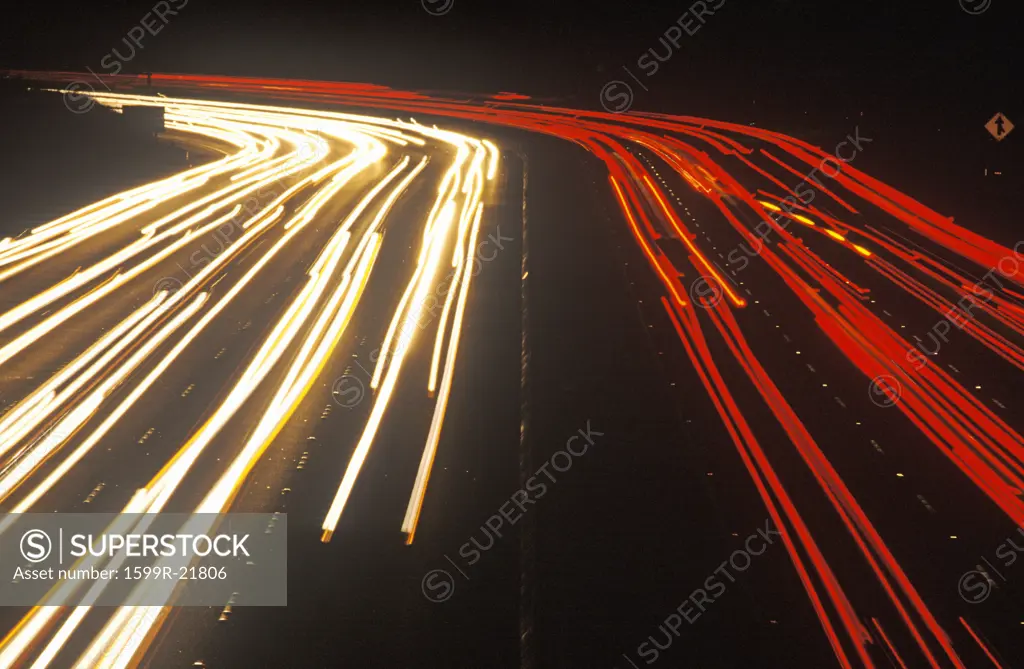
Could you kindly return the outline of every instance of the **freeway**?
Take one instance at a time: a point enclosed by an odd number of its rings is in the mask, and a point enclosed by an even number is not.
[[[322,518],[322,541],[330,541],[395,393],[415,384],[429,410],[420,414],[421,461],[411,485],[402,530],[411,542],[423,503],[451,389],[470,288],[488,232],[481,227],[488,188],[498,172],[498,150],[490,141],[386,119],[246,105],[109,94],[96,99],[118,111],[129,105],[162,106],[172,141],[217,147],[223,157],[177,175],[119,194],[0,243],[4,297],[2,361],[8,365],[4,396],[19,396],[0,419],[4,463],[0,496],[14,513],[54,507],[68,509],[83,498],[90,511],[155,512],[174,509],[216,514],[233,506],[246,478],[320,378],[364,300],[388,315],[382,341],[360,384],[376,393],[352,457],[336,473],[335,496]],[[92,612],[84,605],[68,611],[45,605],[29,611],[4,642],[0,663],[9,667],[33,653],[35,666],[66,662],[65,653],[81,653],[75,666],[127,666],[168,613],[159,607]],[[200,388],[210,401],[178,407],[174,428],[151,444],[152,428],[135,438],[142,447],[127,453],[108,444],[125,442],[124,425],[137,426],[145,412],[159,412],[171,387],[184,399]],[[98,615],[108,618],[91,641],[78,646],[76,631]],[[223,369],[223,373],[186,385],[182,369]],[[386,280],[372,281],[378,261],[393,269]],[[83,494],[83,479],[106,473]],[[331,392],[346,393],[344,375]],[[412,356],[412,342],[429,341]]]
[[[645,326],[632,340],[650,347],[668,383],[637,373],[638,392],[664,403],[645,411],[638,400],[606,413],[608,387],[573,390],[592,377],[583,355],[526,326],[537,342],[528,364],[524,432],[535,422],[533,443],[551,444],[561,432],[539,426],[558,421],[567,388],[590,401],[611,424],[659,421],[676,409],[697,439],[639,444],[635,458],[678,460],[705,474],[710,515],[778,528],[785,585],[743,585],[762,610],[735,614],[781,646],[801,644],[798,666],[1001,667],[1017,662],[1020,585],[993,565],[1024,520],[1024,440],[1012,400],[1024,357],[1023,251],[980,236],[853,166],[873,141],[856,126],[829,151],[768,130],[721,121],[657,114],[606,114],[499,98],[462,100],[353,84],[154,74],[155,85],[215,99],[238,95],[344,107],[346,113],[112,93],[92,93],[100,104],[166,104],[176,133],[196,133],[236,146],[223,159],[0,243],[0,257],[12,278],[64,252],[96,251],[102,235],[107,256],[88,262],[40,293],[35,283],[5,309],[0,326],[11,329],[0,362],[53,368],[44,385],[27,368],[11,377],[33,380],[14,391],[24,398],[4,415],[5,493],[19,512],[73,484],[74,468],[107,433],[88,421],[116,423],[163,370],[157,350],[230,353],[219,398],[173,441],[172,466],[123,490],[125,508],[161,509],[172,496],[185,508],[232,509],[251,471],[314,383],[379,270],[391,207],[414,182],[429,177],[439,186],[412,238],[401,241],[412,275],[383,289],[392,311],[365,382],[375,397],[321,520],[321,541],[330,541],[375,441],[403,368],[407,333],[442,264],[464,269],[458,293],[447,291],[431,345],[419,347],[422,392],[432,407],[400,530],[412,544],[438,446],[472,275],[465,255],[479,240],[481,202],[503,163],[497,143],[481,140],[487,130],[562,140],[561,171],[539,166],[542,182],[527,199],[527,211],[551,211],[548,201],[574,192],[573,246],[554,254],[537,240],[554,243],[554,233],[538,229],[523,262],[524,309],[560,333],[573,325],[546,294],[553,285],[580,312],[603,296],[566,278],[607,282],[610,269],[629,285],[627,297],[608,298],[602,333],[628,311]],[[50,660],[72,647],[86,667],[101,660],[123,667],[145,651],[168,611],[120,609],[76,646],[68,639],[87,611],[32,610],[0,650],[9,665],[30,651]],[[569,592],[580,610],[592,602],[564,585],[567,557],[542,554],[566,526],[604,522],[604,516],[546,509],[532,539],[543,559],[533,572],[526,558],[526,595],[543,590],[550,600],[522,614],[537,631],[542,654],[583,667],[550,632],[570,617]],[[677,623],[647,610],[636,637],[616,637],[585,663],[652,664],[681,634],[681,618],[720,604],[705,578],[713,563],[679,581]],[[172,292],[161,276],[179,249],[226,224],[244,208],[245,186],[302,168],[317,171],[242,223],[242,234]],[[321,217],[341,222],[281,265],[310,265],[302,284],[259,273],[271,253]],[[208,315],[235,293],[242,299],[233,309],[248,345],[216,341],[190,346]],[[109,293],[122,309],[96,310],[94,337],[59,325]],[[618,250],[599,272],[582,259],[607,234]],[[280,317],[255,326],[244,315],[280,294]],[[14,357],[44,337],[67,337],[37,357]],[[456,153],[444,169],[424,160],[437,143]],[[426,125],[425,118],[473,127],[474,137]],[[658,530],[694,523],[682,504]],[[351,115],[351,111],[415,114],[421,121]],[[700,651],[730,663],[743,650],[717,648]],[[138,80],[110,77],[106,83],[131,92]],[[197,481],[178,493],[179,482],[195,466]],[[179,208],[207,193],[216,198],[183,212]],[[309,186],[321,186],[320,195],[289,199]],[[152,264],[121,265],[147,251]],[[74,73],[53,73],[49,80],[66,84]],[[596,549],[590,545],[571,555],[587,560]],[[78,357],[46,359],[69,349]],[[730,556],[719,544],[706,553]]]

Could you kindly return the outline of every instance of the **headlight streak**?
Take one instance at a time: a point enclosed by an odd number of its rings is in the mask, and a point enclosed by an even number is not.
[[[434,412],[427,439],[401,530],[407,534],[407,545],[412,543],[425,496],[430,473],[438,445],[452,383],[465,308],[473,269],[472,262],[465,262],[458,301],[452,325],[452,331],[447,349],[448,353]],[[468,248],[471,252],[476,246],[482,213],[482,204],[478,204],[473,223]],[[443,331],[439,329],[438,342]],[[454,294],[454,285],[449,291]],[[437,372],[432,369],[432,375]]]
[[[381,206],[380,211],[371,224],[332,298],[313,327],[274,399],[242,451],[197,509],[196,513],[212,513],[229,505],[248,472],[307,392],[338,341],[364,288],[381,241],[377,228],[394,202],[426,165],[425,158],[393,191]],[[110,622],[106,631],[80,660],[81,666],[123,666],[134,654],[149,628],[160,617],[154,607],[123,607]],[[282,322],[299,320],[296,314],[302,305],[312,305],[329,283],[349,237],[348,229],[376,195],[408,165],[408,156],[372,191],[368,193],[341,227],[309,271],[313,288],[302,293]],[[252,364],[271,365],[266,345]],[[267,340],[279,348],[287,337],[281,329]],[[107,649],[107,641],[117,628],[122,632]],[[113,655],[116,659],[113,663],[94,665],[95,658],[100,657],[107,663]],[[252,383],[243,379],[236,388],[248,388]],[[352,265],[357,259],[359,264],[353,269]]]
[[[846,599],[843,585],[830,568],[810,531],[804,526],[793,503],[729,390],[736,381],[720,374],[710,350],[729,346],[728,364],[740,364],[790,434],[790,441],[828,488],[825,496],[849,531],[894,609],[891,619],[903,621],[903,637],[916,643],[920,656],[907,662],[964,666],[952,646],[970,638],[940,627],[836,474],[810,438],[794,429],[800,425],[758,366],[732,314],[735,300],[694,310],[679,291],[682,272],[708,273],[697,252],[678,267],[653,243],[661,237],[650,224],[647,212],[663,210],[650,172],[624,149],[629,141],[660,154],[683,181],[719,212],[727,232],[756,247],[756,256],[801,299],[825,338],[869,378],[884,372],[901,379],[906,390],[898,409],[1018,525],[1024,522],[1024,510],[1018,497],[1024,460],[1021,437],[954,378],[933,363],[914,369],[900,361],[914,348],[864,305],[855,286],[765,212],[782,210],[780,206],[761,204],[717,161],[716,153],[727,155],[794,198],[799,197],[767,169],[780,169],[807,182],[805,174],[771,152],[814,168],[830,156],[817,147],[779,133],[710,119],[659,114],[615,114],[522,104],[477,103],[347,84],[291,82],[204,76],[157,75],[160,86],[216,87],[217,91],[244,92],[434,116],[444,116],[550,134],[585,148],[607,164],[611,191],[625,221],[665,289],[664,307],[784,538],[788,552],[841,666],[892,661],[877,654],[878,643],[861,621],[868,619]],[[786,208],[799,210],[800,231],[814,231],[806,243],[845,246],[865,260],[858,264],[878,273],[937,311],[949,309],[920,276],[959,296],[971,295],[974,271],[999,267],[999,278],[1023,284],[1021,270],[1004,271],[999,263],[1017,255],[850,166],[844,159],[828,187],[814,188],[854,216],[846,226],[814,207],[791,204]],[[1019,291],[999,283],[982,302],[975,301],[976,309],[1019,335],[1024,331]],[[855,209],[840,198],[841,186],[902,226],[896,238],[866,224]],[[1017,348],[969,319],[965,331],[1005,358],[1019,363]],[[747,217],[736,216],[744,206],[765,224],[779,243],[761,248]],[[422,252],[430,248],[431,226],[447,210],[448,198],[442,197],[429,217]],[[921,253],[918,241],[929,241],[954,260],[947,263]],[[408,124],[396,119],[391,127],[431,132],[411,118]],[[850,242],[863,236],[872,247]],[[969,261],[971,269],[959,270],[960,260]],[[772,161],[760,169],[753,159]],[[767,146],[759,152],[744,144]]]
[[[338,490],[322,525],[324,542],[329,541],[368,453],[394,390],[412,335],[411,329],[406,341],[398,346],[375,400],[365,428],[358,442],[343,476]],[[434,237],[426,266],[417,267],[417,288],[414,295],[422,299],[440,262],[444,234],[438,234]],[[448,216],[445,228],[450,227],[452,216]],[[406,325],[411,325],[409,314],[404,321]]]
[[[146,326],[154,320],[150,316],[155,313],[159,316],[157,309],[168,295],[162,291],[125,319],[51,379],[23,401],[33,407],[44,408],[49,412],[57,409],[69,398],[75,395],[81,386],[104,369],[113,357],[131,343],[145,329],[136,326],[141,322]],[[16,420],[10,420],[6,417],[0,421],[0,456],[7,452],[47,416],[34,409],[31,421],[15,410],[10,415]],[[45,395],[48,399],[44,404],[36,400]],[[92,363],[88,370],[78,374],[88,363]],[[62,391],[58,389],[66,384]]]
[[[447,177],[439,190],[438,200],[448,198],[435,219],[427,222],[429,237],[424,240],[421,259],[395,313],[381,348],[371,387],[378,390],[365,428],[355,448],[335,496],[322,525],[322,541],[329,543],[374,440],[393,393],[404,361],[418,328],[424,302],[441,262],[445,240],[449,237],[456,214],[456,203],[448,194],[444,184],[471,183],[482,170],[484,153],[479,151],[478,158],[471,163],[469,174],[464,180],[456,176]],[[482,178],[476,187],[464,192],[463,214],[476,208],[482,186]],[[455,166],[462,167],[469,155],[468,145],[463,141],[459,145]],[[392,344],[399,329],[398,344]],[[437,200],[431,214],[437,212]]]
[[[147,339],[144,344],[94,391],[91,397],[84,401],[93,410],[144,360],[186,322],[193,317],[206,302],[209,294],[201,293],[156,333]],[[41,485],[13,509],[14,513],[26,512],[35,501],[70,469],[99,439],[125,411],[117,410],[109,415],[103,426],[80,446],[53,471]],[[0,478],[0,501],[5,501],[11,491],[31,474],[32,468],[19,464],[12,473],[5,472]],[[41,453],[32,452],[33,466],[41,461],[67,439],[68,431],[54,429],[56,439],[50,442],[51,436],[46,436],[47,442],[37,447]],[[140,384],[126,402],[125,410],[149,384]],[[6,529],[8,523],[0,524],[0,534]],[[76,428],[84,422],[84,416],[82,421],[75,424]]]
[[[0,331],[17,322],[31,313],[85,285],[102,274],[120,266],[124,261],[176,234],[183,233],[181,237],[149,259],[118,275],[99,290],[94,291],[54,314],[34,329],[0,349],[0,365],[34,342],[43,334],[73,316],[182,247],[196,236],[213,230],[236,214],[240,205],[231,213],[194,231],[190,230],[191,226],[229,204],[230,200],[219,205],[213,204],[206,210],[159,234],[154,234],[163,222],[171,221],[182,213],[193,210],[224,195],[234,187],[229,187],[190,204],[143,230],[146,237],[100,263],[71,277],[57,286],[40,294],[0,316]],[[355,153],[325,168],[331,171],[353,162],[353,170],[346,173],[346,177],[332,186],[335,193],[348,178],[383,155],[379,144],[371,143],[365,146],[369,152],[363,159]],[[281,167],[240,191],[233,193],[233,199],[239,199],[302,167]],[[310,182],[302,181],[286,191],[286,196],[297,192],[308,183],[323,176],[323,171],[310,178]],[[241,245],[236,244],[228,249],[231,256]],[[306,211],[316,211],[316,205],[306,204]],[[287,199],[284,195],[269,206]],[[229,258],[222,256],[215,261],[225,262]]]
[[[119,225],[151,209],[162,202],[191,191],[207,183],[211,177],[228,172],[259,157],[249,148],[236,154],[165,180],[127,192],[104,201],[110,204],[97,210],[89,207],[35,229],[32,234],[15,243],[0,256],[0,266],[25,258],[30,258],[20,265],[0,273],[0,282],[90,237]],[[68,237],[61,239],[62,233]]]
[[[447,228],[455,214],[455,198],[459,191],[459,184],[463,183],[461,169],[469,154],[468,146],[460,140],[456,159],[439,186],[438,195],[427,219],[417,270],[407,287],[386,333],[370,383],[371,389],[377,389],[386,366],[394,337],[420,276],[438,219],[444,219],[442,226]],[[465,201],[460,218],[460,240],[463,233],[467,212],[471,212],[475,198],[479,197],[482,186],[473,191],[473,196]],[[479,162],[475,159],[466,183],[479,171]],[[453,253],[453,266],[455,255],[459,253],[457,245]],[[419,311],[420,304],[414,303]],[[482,158],[482,154],[478,151],[478,157]],[[450,189],[451,195],[446,195]]]
[[[79,274],[60,286],[59,292],[55,288],[43,293],[0,316],[0,331],[34,311],[84,285],[98,276],[119,266],[127,259],[181,232],[187,236],[190,227],[204,218],[231,204],[231,199],[226,199],[218,206],[213,206],[161,234],[155,234],[164,223],[169,222],[208,203],[213,203],[233,193],[234,197],[239,199],[286,175],[289,169],[293,172],[301,167],[285,168],[281,167],[265,175],[258,175],[242,183],[227,187],[191,203],[143,229],[143,239]],[[107,229],[126,220],[132,216],[124,215],[105,222]],[[143,206],[147,211],[157,205],[158,201]],[[166,195],[164,200],[182,193],[175,192]],[[139,213],[128,212],[133,216]]]
[[[482,142],[484,146],[486,146],[491,156],[491,159],[488,167],[487,176],[487,180],[490,181],[494,179],[498,171],[500,156],[500,152],[496,145],[489,140],[483,138]]]
[[[4,428],[0,457],[0,502],[19,497],[19,489],[52,457],[58,462],[11,510],[28,512],[95,448],[254,277],[356,177],[388,156],[381,141],[398,147],[425,147],[430,139],[455,148],[455,155],[424,225],[418,263],[393,323],[403,325],[385,369],[385,388],[378,399],[381,415],[397,383],[425,297],[448,262],[457,269],[431,348],[441,354],[447,337],[448,351],[427,442],[434,450],[443,418],[473,264],[473,250],[481,222],[483,185],[496,177],[500,152],[493,143],[406,121],[289,108],[98,93],[96,100],[117,109],[132,103],[164,106],[167,128],[176,133],[201,134],[239,150],[188,172],[114,196],[44,225],[22,238],[0,240],[0,281],[57,256],[91,238],[117,229],[142,232],[138,238],[0,315],[0,332],[45,309],[42,319],[0,347],[0,365],[44,339],[46,335],[230,220],[245,232],[170,293],[164,290],[93,343],[0,418]],[[297,351],[275,393],[241,451],[206,495],[198,509],[228,508],[249,472],[312,387],[337,346],[369,282],[392,207],[428,163],[425,157],[410,170],[408,155],[353,208],[309,268],[309,281],[294,297],[220,406],[123,510],[136,514],[163,509],[207,445],[268,375],[284,363],[286,351]],[[92,607],[57,607],[44,604],[31,610],[0,644],[0,668],[28,662],[41,668],[57,662]],[[134,661],[166,615],[162,607],[123,606],[111,616],[75,666],[126,666]],[[223,279],[228,265],[273,228],[281,232],[276,242],[247,261],[251,266],[216,300],[209,291]],[[238,223],[244,198],[287,178],[292,184],[254,215]],[[403,176],[378,206],[354,250],[349,229],[388,184]],[[139,380],[132,378],[139,367],[169,342],[174,344]],[[170,214],[138,225],[157,207],[186,197]],[[352,153],[331,162],[328,140],[350,144]],[[290,216],[284,216],[284,205],[307,189],[315,189]],[[112,391],[123,385],[128,392],[115,407],[105,407]],[[373,438],[372,418],[364,432],[367,450]],[[427,385],[438,386],[436,361]],[[72,439],[82,441],[65,453],[62,448]],[[338,263],[350,256],[343,272]]]
[[[199,234],[214,230],[223,222],[232,217],[234,213],[230,213],[204,226],[195,232],[188,231],[177,240],[149,258],[125,271],[117,270],[111,278],[65,307],[60,309],[0,349],[0,366],[44,336],[54,328],[153,267],[176,251],[182,248]],[[60,284],[43,299],[33,298],[4,316],[12,314],[5,325],[12,324],[44,305],[66,295],[107,271],[118,268],[125,256],[132,257],[136,253],[134,244],[129,246],[126,253],[115,254],[108,261],[85,272],[80,272]],[[220,256],[207,266],[204,271],[215,265],[216,261],[225,262],[232,256],[231,252]],[[186,292],[182,291],[179,295],[172,296],[172,301],[180,301]]]
[[[414,274],[405,291],[394,314],[382,344],[370,386],[375,390],[379,387],[392,347],[392,343],[406,310],[407,305],[420,283],[419,279],[426,266],[421,259]],[[442,221],[441,225],[445,230],[449,227],[455,215],[455,203],[449,200],[438,217]],[[434,238],[429,238],[423,249],[428,249]],[[401,339],[399,346],[401,349]]]
[[[32,246],[63,232],[82,229],[97,222],[102,221],[144,202],[178,189],[190,181],[195,181],[197,186],[207,182],[210,176],[230,171],[251,160],[253,151],[248,148],[233,155],[229,155],[210,163],[158,182],[124,192],[55,220],[32,230],[30,235],[9,244],[0,244],[0,265],[8,264],[11,251]]]
[[[358,265],[353,269],[350,263],[332,297],[306,339],[287,376],[244,448],[197,508],[196,513],[218,513],[227,508],[258,458],[266,449],[308,391],[342,335],[368,279],[371,267],[380,247],[381,235],[371,227],[366,233],[353,262],[358,260]],[[106,642],[110,633],[102,634],[95,645],[81,659],[80,666],[93,666],[92,662],[102,652],[105,661],[115,652],[117,661],[99,666],[121,666],[133,657],[151,627],[159,618],[155,607],[123,607],[107,627],[110,632],[123,627],[122,633],[107,649]],[[345,245],[344,241],[328,247],[317,263],[318,269],[310,269],[310,277],[320,280],[321,270],[326,281],[334,273]],[[197,533],[211,530],[207,520],[197,516],[181,532]],[[399,194],[423,167],[424,162],[395,189]],[[141,597],[143,588],[169,588],[165,585],[147,583],[140,585],[136,596]],[[344,229],[335,239],[347,240],[349,233]]]
[[[364,287],[380,243],[380,234],[370,231],[367,235],[369,244],[358,257],[359,263],[355,270],[355,278],[347,271],[293,364],[288,376],[281,386],[254,432],[240,453],[197,508],[195,513],[217,513],[228,506],[249,471],[283,425],[301,398],[305,394],[336,344],[348,322],[355,304]],[[120,609],[94,644],[81,658],[78,666],[124,666],[135,654],[151,628],[160,617],[159,607],[124,606]],[[310,275],[314,280],[327,282],[341,258],[345,243],[341,242],[332,249],[326,262],[324,276],[311,270]],[[189,522],[181,531],[196,533],[210,530],[209,519],[198,517]],[[138,602],[145,589],[162,589],[168,597],[174,585],[143,582],[133,594]],[[108,647],[107,642],[112,631],[123,630]],[[310,349],[319,339],[319,348],[314,356],[310,356]],[[316,299],[312,290],[301,299]],[[350,233],[344,230],[339,237],[346,241]],[[157,563],[162,566],[174,561],[165,559]],[[99,664],[94,664],[97,656],[103,658]]]
[[[474,213],[478,219],[482,212],[477,204],[482,196],[483,184],[479,178],[480,168],[476,161],[483,161],[484,153],[479,150],[463,192],[468,194],[467,203],[463,208],[463,214],[460,219],[452,265],[455,270],[453,274],[453,283],[448,287],[443,308],[438,323],[427,386],[428,391],[431,395],[435,392],[441,352],[447,325],[457,286],[460,266],[465,263],[472,267],[476,245],[475,240],[471,240],[467,248],[464,244],[466,232]],[[472,183],[472,190],[467,190]]]

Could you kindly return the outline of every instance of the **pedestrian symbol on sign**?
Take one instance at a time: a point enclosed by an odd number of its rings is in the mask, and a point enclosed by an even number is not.
[[[998,113],[984,126],[997,141],[1001,141],[1007,135],[1011,132],[1014,126],[1002,113]]]

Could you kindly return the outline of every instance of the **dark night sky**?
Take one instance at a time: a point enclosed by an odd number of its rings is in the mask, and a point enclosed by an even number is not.
[[[624,75],[624,65],[643,78],[635,63],[689,7],[689,2],[630,3],[457,0],[446,14],[432,17],[418,0],[314,3],[222,0],[174,0],[172,6],[187,2],[157,35],[148,35],[124,72],[177,71],[369,81],[403,87],[484,92],[507,90],[557,98],[581,106],[595,107],[603,83]],[[1012,18],[1013,0],[994,0],[983,14],[969,15],[956,0],[904,3],[885,1],[724,0],[723,6],[693,36],[683,35],[679,49],[645,83],[649,90],[637,99],[637,108],[714,111],[762,101],[810,108],[896,105],[910,113],[920,107],[1019,108],[1020,95],[1014,63],[1024,61]],[[104,71],[100,61],[115,48],[130,54],[121,39],[154,7],[155,0],[123,0],[101,6],[86,2],[67,7],[25,3],[9,9],[0,28],[0,66]]]

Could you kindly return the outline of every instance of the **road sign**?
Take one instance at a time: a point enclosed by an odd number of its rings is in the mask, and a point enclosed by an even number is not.
[[[984,126],[996,140],[1000,141],[1006,137],[1012,130],[1014,126],[1002,113],[998,113]]]

